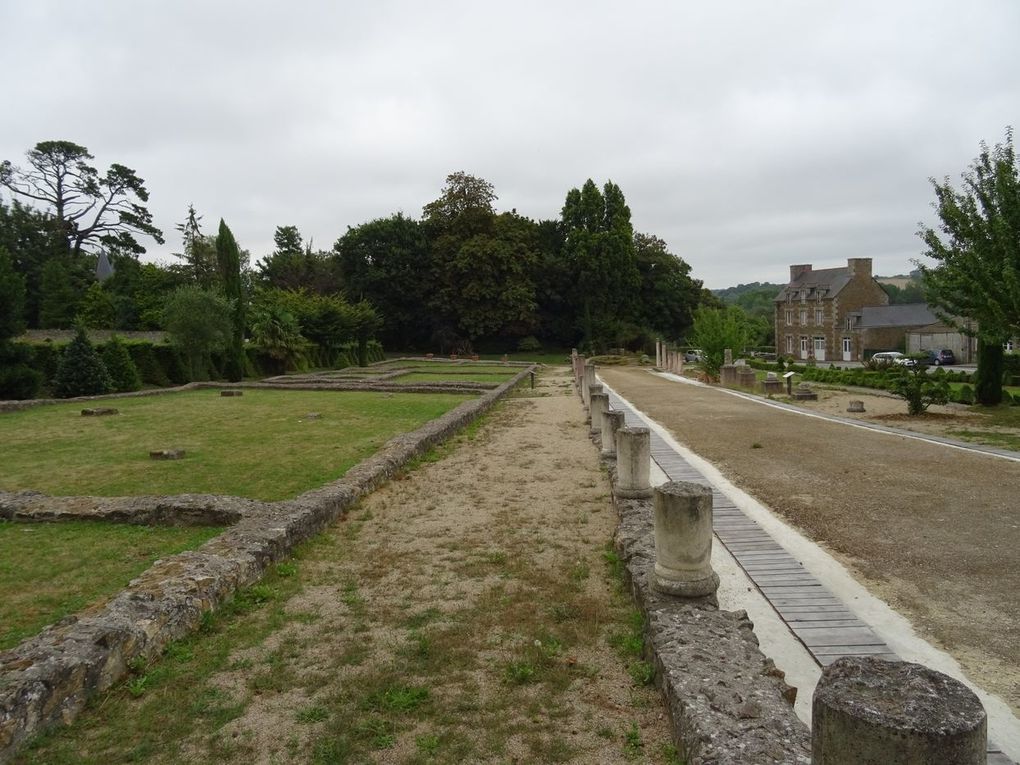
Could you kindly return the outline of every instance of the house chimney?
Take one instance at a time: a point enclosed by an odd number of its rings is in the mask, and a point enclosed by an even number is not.
[[[872,258],[849,258],[847,262],[849,274],[853,277],[859,276],[866,279],[872,278]]]
[[[790,265],[790,281],[791,283],[797,280],[803,273],[809,272],[813,269],[811,264],[802,264],[798,265]]]

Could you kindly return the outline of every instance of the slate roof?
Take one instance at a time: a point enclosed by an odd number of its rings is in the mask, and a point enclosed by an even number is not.
[[[924,326],[939,323],[939,318],[933,314],[925,302],[908,304],[877,306],[863,306],[861,310],[861,317],[858,328],[901,327]]]
[[[845,266],[836,268],[820,269],[814,269],[800,274],[798,278],[786,285],[775,298],[775,302],[785,302],[789,294],[790,300],[799,300],[804,293],[808,299],[816,299],[821,291],[822,298],[830,298],[836,296],[851,280],[849,268]]]

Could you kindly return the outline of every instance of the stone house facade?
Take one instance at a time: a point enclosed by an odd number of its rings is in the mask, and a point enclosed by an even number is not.
[[[849,258],[846,267],[815,269],[809,264],[790,265],[790,282],[775,297],[775,322],[777,354],[801,360],[813,359],[818,362],[861,361],[864,350],[859,326],[864,306],[888,306],[889,296],[872,276],[872,258]]]

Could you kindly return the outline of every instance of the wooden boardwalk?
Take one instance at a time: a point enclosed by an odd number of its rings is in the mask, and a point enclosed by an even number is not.
[[[888,660],[899,660],[899,656],[864,622],[856,615],[754,520],[742,511],[701,473],[683,458],[662,436],[650,428],[650,456],[671,481],[689,481],[708,486],[713,492],[713,526],[715,535],[819,665],[825,666],[844,656],[871,656]],[[624,412],[626,425],[647,427],[648,423],[620,396],[603,383],[611,409]],[[1017,765],[989,741],[988,765]]]

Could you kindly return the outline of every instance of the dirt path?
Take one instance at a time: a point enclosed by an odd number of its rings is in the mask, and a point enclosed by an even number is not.
[[[210,684],[231,699],[249,699],[244,712],[212,735],[196,734],[182,747],[187,760],[235,763],[314,762],[403,763],[672,762],[667,721],[657,691],[647,684],[632,606],[620,591],[604,555],[615,524],[608,483],[600,468],[565,368],[542,375],[538,390],[503,403],[477,432],[465,434],[431,460],[371,495],[299,563],[303,590],[286,604],[291,618],[259,646],[231,655],[230,670],[213,675]]]
[[[671,431],[678,440],[719,467],[727,477],[836,553],[870,589],[907,615],[924,636],[953,654],[977,683],[1002,697],[1020,713],[1020,513],[1017,503],[1020,464],[784,412],[714,390],[666,381],[640,369],[604,368],[598,372],[616,390]]]

